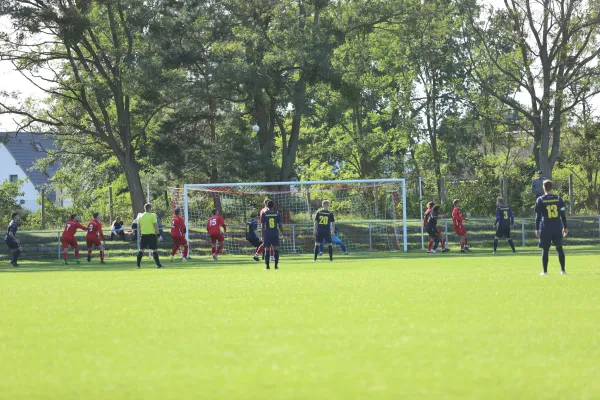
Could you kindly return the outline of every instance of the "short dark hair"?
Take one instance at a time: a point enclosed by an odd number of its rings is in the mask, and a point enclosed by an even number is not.
[[[175,207],[174,214],[178,216],[179,214],[180,216],[181,210],[178,206],[176,209]]]
[[[215,208],[212,210],[212,214],[215,215],[217,214],[218,210],[219,209]]]
[[[540,170],[539,171],[538,169],[537,174],[541,175],[545,174]]]
[[[93,217],[94,219],[98,218],[99,214],[100,216],[99,212],[95,212],[94,214],[93,212]]]
[[[274,202],[273,200],[269,200],[267,204],[267,207],[271,209],[274,207]]]
[[[145,204],[144,208],[146,212],[150,211],[152,208],[152,207],[151,203],[146,203],[148,204]]]
[[[440,206],[439,205],[435,205],[432,210],[436,215],[440,210]]]
[[[543,187],[545,191],[551,191],[553,188],[553,182],[550,180],[545,180],[543,183]]]
[[[427,203],[427,207],[430,208],[431,208],[436,204],[432,201],[431,201]]]
[[[18,215],[20,214],[17,212],[13,212],[11,215],[11,219],[13,219]]]
[[[70,216],[70,220],[76,219],[74,218],[77,217],[77,214],[71,214]]]
[[[456,207],[460,200],[458,199],[454,199],[453,201],[453,205]]]
[[[498,198],[497,201],[498,202],[501,204],[504,204],[504,199],[502,198]]]

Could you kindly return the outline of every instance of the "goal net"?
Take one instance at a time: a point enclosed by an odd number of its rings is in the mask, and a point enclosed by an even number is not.
[[[172,208],[180,207],[184,212],[188,230],[187,237],[191,253],[199,255],[210,254],[211,245],[205,224],[215,208],[220,210],[227,226],[224,254],[252,254],[255,249],[246,239],[247,222],[253,217],[259,224],[259,237],[260,231],[259,211],[263,208],[266,197],[273,200],[277,211],[282,215],[284,230],[284,240],[280,245],[280,252],[296,254],[312,253],[314,248],[313,223],[316,212],[320,209],[323,200],[330,200],[330,210],[334,213],[337,235],[349,252],[368,251],[407,251],[406,198],[405,179],[383,179],[375,180],[317,181],[291,182],[208,184],[187,184],[182,188],[171,188]],[[334,251],[340,251],[342,247],[334,243]]]

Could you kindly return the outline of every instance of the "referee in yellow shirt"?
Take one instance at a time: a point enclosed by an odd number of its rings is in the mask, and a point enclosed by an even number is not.
[[[159,233],[157,214],[151,212],[153,207],[149,203],[145,205],[145,213],[138,215],[138,229],[141,234],[139,251],[137,257],[137,269],[141,268],[141,262],[145,248],[153,251],[153,257],[156,263],[157,268],[164,268],[160,263],[159,256],[157,250],[157,245]]]

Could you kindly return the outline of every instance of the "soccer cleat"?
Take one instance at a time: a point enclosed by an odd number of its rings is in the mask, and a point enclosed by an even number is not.
[[[493,251],[492,255],[493,253],[495,256],[496,252],[497,251]]]
[[[564,271],[561,271],[562,276],[563,275],[566,275],[566,271],[562,270]]]
[[[106,262],[105,261],[101,261],[100,264],[106,264]]]
[[[514,254],[517,254],[517,251],[515,250],[514,249],[512,253]]]
[[[159,265],[155,268],[160,269],[166,268],[161,265]]]
[[[444,248],[442,251],[443,253],[450,252],[450,249],[448,248]]]
[[[264,268],[266,269],[264,270],[270,270],[270,267],[268,266]]]
[[[277,270],[280,268],[277,266],[275,266],[274,269]]]
[[[91,255],[88,255],[87,258],[87,262],[91,262]]]
[[[314,259],[311,261],[315,262],[318,260]]]
[[[331,257],[330,260],[330,262],[333,262],[334,261]]]
[[[346,255],[350,255],[349,254],[347,251],[343,253]]]
[[[217,261],[218,260],[218,256],[215,252],[215,254],[213,254],[213,261]]]
[[[269,261],[274,262],[275,262],[275,260],[274,256],[271,256],[271,260]]]
[[[139,265],[137,265],[137,269],[141,269],[141,266]]]
[[[466,250],[465,249],[461,249],[460,252],[462,253],[466,253]]]
[[[427,250],[427,252],[429,255],[432,251],[431,250]]]
[[[74,259],[74,261],[76,264],[80,264],[80,261],[78,259]]]
[[[170,257],[170,262],[173,262],[174,258],[174,257],[172,254]]]
[[[62,261],[63,266],[64,265],[68,265],[67,261],[63,260]]]
[[[436,250],[433,250],[433,249],[428,253],[432,254],[436,254]]]
[[[469,247],[465,247],[465,252],[466,252],[470,253],[471,251]]]
[[[11,261],[10,264],[14,267],[19,267],[19,265],[15,262]]]
[[[257,262],[261,259],[259,257],[258,254],[255,254],[253,257],[253,260]]]
[[[185,262],[183,263],[187,262],[187,259],[186,258],[182,258],[182,262]]]
[[[324,254],[321,252],[317,255],[322,256]]]
[[[547,275],[547,272],[542,272],[541,271],[540,276],[544,276]]]

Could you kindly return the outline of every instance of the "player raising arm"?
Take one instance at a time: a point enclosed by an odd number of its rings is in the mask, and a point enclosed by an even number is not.
[[[327,199],[322,202],[322,209],[315,214],[314,227],[315,245],[313,262],[316,261],[319,253],[321,243],[324,241],[328,244],[328,249],[330,261],[333,261],[332,232],[335,232],[335,219],[333,213],[327,209],[330,203]]]
[[[468,246],[468,238],[465,226],[464,226],[462,222],[467,220],[467,218],[463,217],[461,212],[460,205],[460,200],[456,199],[453,202],[454,208],[452,212],[453,225],[456,233],[460,238],[461,253],[471,252]]]
[[[63,251],[62,258],[62,263],[65,265],[69,264],[67,262],[68,251],[70,247],[74,247],[74,260],[76,264],[80,263],[78,259],[79,252],[77,239],[76,241],[75,236],[77,229],[79,229],[87,231],[88,228],[84,226],[79,222],[77,214],[72,214],[69,221],[65,224],[65,228],[62,234],[61,241]]]
[[[254,261],[259,261],[259,254],[264,254],[264,243],[260,239],[258,232],[258,223],[255,219],[255,214],[252,214],[250,218],[246,223],[246,239],[250,244],[256,248],[256,251],[253,257]]]
[[[423,222],[426,233],[427,231],[428,221],[432,211],[432,209],[435,204],[433,201],[427,202],[427,209],[425,213]],[[446,241],[439,226],[437,226],[437,231],[439,235],[439,239],[441,243],[442,248],[442,252],[449,252],[450,250],[446,245]],[[432,248],[434,244],[434,239],[430,238],[427,249],[427,253],[431,253]]]
[[[183,245],[183,252],[182,261],[185,262],[188,256],[188,249],[189,249],[187,241],[185,237],[187,230],[184,219],[180,216],[181,212],[181,208],[176,208],[174,211],[174,215],[172,219],[171,230],[171,235],[173,242],[173,246],[170,258],[171,262],[172,262],[175,255],[179,250],[180,252]]]
[[[493,250],[493,254],[496,254],[498,244],[498,240],[502,238],[506,238],[508,243],[511,248],[513,253],[516,254],[515,246],[511,238],[511,227],[514,223],[514,215],[512,211],[509,206],[505,205],[503,199],[499,198],[497,200],[496,219],[493,226],[496,231],[494,242]]]
[[[227,230],[223,217],[220,215],[220,211],[217,209],[213,209],[213,216],[208,219],[207,226],[207,231],[210,236],[210,240],[212,244],[212,249],[211,249],[213,260],[216,261],[218,260],[218,256],[221,252],[224,247],[224,236],[221,230],[221,226],[223,228],[223,232],[226,232]],[[218,247],[216,246],[218,241]]]
[[[274,269],[278,270],[279,256],[279,252],[278,248],[279,244],[279,239],[280,233],[283,237],[283,227],[281,214],[273,209],[274,205],[274,201],[269,200],[268,205],[268,210],[262,214],[261,220],[264,243],[265,248],[273,248],[275,265]],[[265,258],[266,270],[270,269],[270,258],[265,255],[264,260]]]
[[[12,253],[12,258],[10,262],[14,267],[19,267],[17,261],[19,256],[23,250],[21,246],[20,239],[17,235],[18,228],[18,224],[20,217],[18,213],[14,212],[11,217],[11,221],[8,226],[7,234],[5,238],[5,242]]]
[[[87,233],[86,237],[87,251],[87,261],[91,263],[91,258],[93,247],[99,248],[101,264],[104,264],[104,243],[106,239],[103,233],[102,229],[102,225],[99,217],[99,213],[97,212],[93,214],[93,218],[88,225]],[[100,236],[102,239],[102,244],[100,241]]]
[[[547,275],[547,268],[549,260],[549,249],[553,243],[557,251],[562,275],[566,274],[565,263],[565,254],[563,248],[562,239],[568,235],[567,223],[564,200],[559,196],[552,193],[553,187],[553,182],[549,180],[543,181],[543,187],[545,194],[537,199],[535,208],[536,218],[536,235],[539,239],[539,246],[542,250],[542,258],[543,272],[539,275]]]

